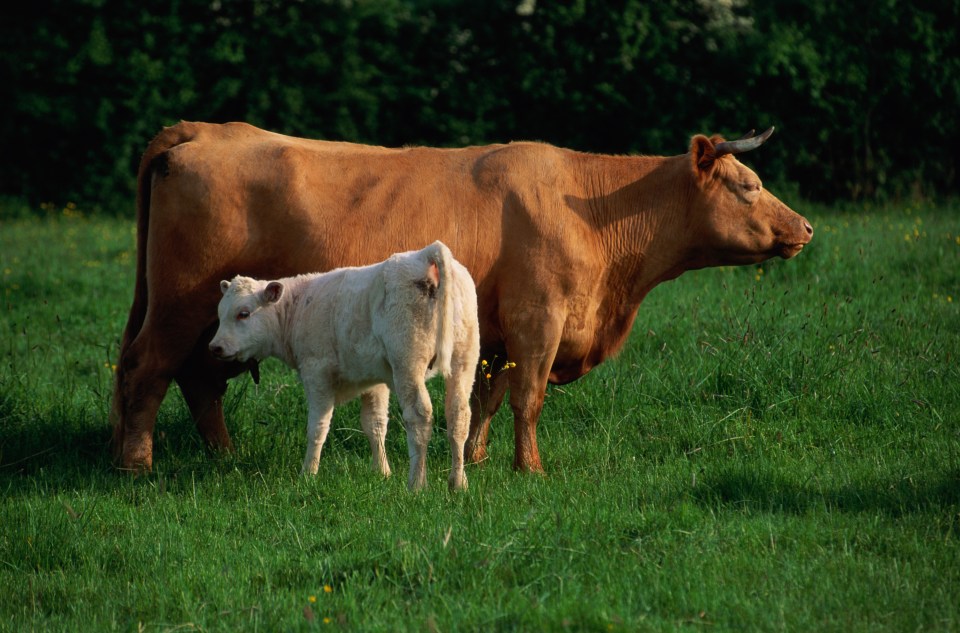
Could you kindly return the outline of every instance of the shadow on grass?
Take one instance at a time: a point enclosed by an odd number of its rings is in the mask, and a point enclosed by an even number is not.
[[[80,490],[106,492],[127,488],[131,481],[168,485],[177,480],[199,482],[236,471],[245,476],[258,476],[269,471],[278,476],[298,473],[305,444],[301,423],[282,420],[249,422],[229,429],[238,453],[211,451],[203,443],[185,405],[177,399],[161,410],[154,433],[154,468],[150,473],[136,474],[121,469],[113,460],[111,442],[112,431],[105,415],[91,407],[52,407],[42,412],[18,395],[0,393],[0,491],[9,496],[36,494],[40,491]],[[325,454],[350,455],[365,463],[370,455],[369,442],[358,428],[342,428],[335,424],[324,450]],[[396,468],[406,464],[406,445],[402,425],[393,418],[387,444],[391,462]],[[346,425],[359,426],[359,420],[347,419]],[[232,416],[228,410],[228,428]]]
[[[709,506],[737,506],[752,510],[798,514],[820,510],[854,513],[865,512],[881,512],[892,517],[949,509],[954,513],[960,510],[960,470],[949,469],[926,479],[911,477],[888,481],[874,479],[832,487],[822,485],[813,477],[804,482],[796,482],[776,473],[759,471],[750,472],[732,471],[705,477],[689,494],[694,501]]]
[[[156,472],[136,476],[119,468],[112,458],[111,443],[112,431],[105,416],[98,411],[74,407],[58,411],[56,407],[41,413],[20,399],[0,393],[0,489],[7,495],[34,494],[39,490],[83,490],[110,491],[127,485],[131,478],[149,480],[157,476]],[[194,472],[198,479],[206,473],[215,471],[216,456],[204,447],[191,420],[186,415],[186,419],[163,420],[155,434],[154,454],[156,463],[165,456],[177,455],[172,466],[175,471]],[[163,466],[170,471],[170,460],[166,459]]]

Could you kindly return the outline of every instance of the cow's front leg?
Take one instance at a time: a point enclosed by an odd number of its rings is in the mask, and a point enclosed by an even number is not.
[[[426,459],[427,447],[432,434],[432,404],[423,379],[425,371],[406,373],[396,377],[396,394],[402,409],[407,438],[410,467],[408,478],[408,489],[416,491],[426,486]]]
[[[516,334],[506,342],[509,358],[516,364],[503,373],[508,376],[510,393],[509,400],[514,416],[515,454],[513,465],[514,470],[538,473],[543,473],[537,442],[536,428],[542,410],[548,378],[558,349],[562,325],[559,321],[543,322],[540,332],[518,329],[511,330]]]
[[[471,414],[468,436],[465,445],[465,459],[471,463],[480,463],[486,460],[488,456],[487,451],[488,435],[492,417],[496,414],[502,404],[508,385],[507,375],[499,370],[488,365],[477,368],[478,375],[473,387],[473,395],[470,402]],[[481,358],[487,358],[485,353]],[[489,355],[492,360],[494,355]]]
[[[547,381],[545,377],[541,378],[533,372],[526,376],[518,372],[511,379],[510,403],[514,417],[515,455],[513,463],[513,470],[538,473],[544,472],[541,462],[538,448],[536,428],[542,410]]]
[[[335,402],[335,398],[331,389],[313,377],[303,377],[303,381],[306,392],[308,404],[307,437],[307,446],[302,468],[302,475],[315,475],[318,471],[321,452],[329,430]]]
[[[372,453],[372,467],[386,477],[390,476],[391,472],[384,446],[388,423],[389,389],[385,384],[375,386],[361,394],[361,409],[360,413],[362,429],[369,439]]]

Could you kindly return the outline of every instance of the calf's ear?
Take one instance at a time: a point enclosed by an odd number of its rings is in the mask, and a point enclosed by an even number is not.
[[[262,296],[264,304],[272,303],[276,303],[282,296],[284,288],[282,283],[275,281],[269,282],[262,292]]]
[[[223,279],[220,283],[220,287],[221,293],[225,295],[227,292],[230,286],[230,282]]]

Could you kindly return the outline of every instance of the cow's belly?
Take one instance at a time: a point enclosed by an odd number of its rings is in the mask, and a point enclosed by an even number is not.
[[[562,363],[554,363],[549,376],[549,382],[552,384],[562,385],[573,381],[588,373],[593,368],[584,358],[578,361]]]
[[[554,384],[565,384],[577,379],[589,372],[598,363],[592,359],[595,355],[591,341],[592,337],[588,337],[582,332],[575,336],[568,336],[560,343],[549,377],[550,382]]]

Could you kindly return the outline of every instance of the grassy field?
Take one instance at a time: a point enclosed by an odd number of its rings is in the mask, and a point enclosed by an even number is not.
[[[471,488],[458,496],[446,491],[447,447],[441,431],[430,445],[429,488],[416,496],[405,491],[406,447],[395,409],[387,447],[396,476],[384,481],[372,472],[356,404],[338,409],[316,480],[300,479],[306,405],[296,376],[275,362],[264,363],[260,385],[238,378],[228,392],[228,424],[239,449],[234,455],[207,455],[174,388],[160,411],[154,473],[135,478],[115,470],[109,459],[107,415],[117,345],[132,295],[133,222],[85,218],[78,209],[46,209],[44,218],[0,222],[0,630],[232,631],[321,630],[633,631],[637,630],[960,631],[960,207],[903,207],[803,210],[817,229],[813,244],[794,260],[690,273],[650,293],[624,352],[577,383],[550,389],[538,432],[547,477],[512,473],[512,422],[503,410],[493,422],[490,460],[467,470]]]

